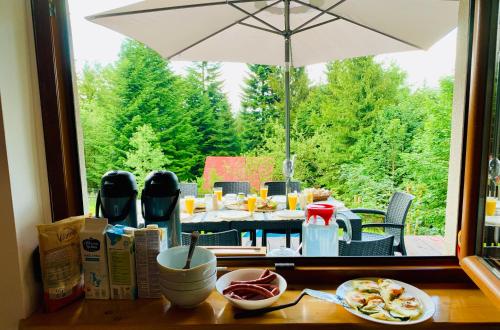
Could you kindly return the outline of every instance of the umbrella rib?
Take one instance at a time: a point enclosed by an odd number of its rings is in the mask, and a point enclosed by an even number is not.
[[[336,17],[343,20],[355,25],[359,26],[371,31],[402,43],[417,49],[424,49],[424,47],[421,47],[417,45],[392,35],[379,30],[358,22],[351,20],[340,15],[335,13],[327,12],[326,13],[334,17]],[[313,5],[311,5],[307,3],[300,0],[293,0],[293,1],[301,4],[308,7],[321,11],[322,9]]]
[[[314,28],[339,20],[340,20],[340,18],[336,17],[329,20],[312,25],[305,27],[301,29],[294,29],[296,30],[292,31],[292,35],[295,34],[308,30]]]
[[[242,12],[258,21],[274,30],[275,31],[281,34],[282,34],[282,31],[271,24],[260,18],[255,15],[257,13],[251,13],[240,7],[230,2],[228,2],[229,5],[234,8]]]
[[[297,31],[301,29],[325,14],[326,13],[330,13],[329,11],[340,5],[346,1],[347,0],[342,0],[325,9],[322,9],[318,8],[319,11],[320,9],[320,13],[319,13],[313,17],[297,27],[292,31],[292,35],[295,31]]]
[[[280,35],[282,35],[282,33],[274,30],[268,29],[261,27],[250,24],[243,22],[238,23],[238,24],[252,28],[268,32]]]
[[[238,24],[252,16],[248,15],[229,25],[222,28],[190,45],[177,52],[172,55],[168,56],[167,59],[170,59],[186,51],[212,37],[232,27],[237,24]],[[254,15],[264,10],[277,4],[283,0],[277,0],[272,3],[268,5],[261,8],[253,13]]]
[[[221,1],[209,3],[199,3],[187,5],[174,6],[166,7],[162,7],[131,11],[119,12],[105,14],[93,15],[86,17],[87,19],[92,20],[101,18],[114,17],[118,16],[139,14],[163,11],[176,10],[193,8],[200,7],[214,6],[221,5],[226,5],[229,3],[243,3],[254,2],[269,1],[267,0],[227,0],[225,1]]]

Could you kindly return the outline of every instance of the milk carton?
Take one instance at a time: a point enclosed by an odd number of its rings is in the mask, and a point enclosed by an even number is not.
[[[156,258],[161,249],[162,241],[162,230],[156,225],[149,225],[145,228],[141,229],[135,231],[135,249],[136,270],[138,294],[139,298],[159,298],[161,295],[159,280],[159,270]]]
[[[111,295],[111,299],[135,299],[136,295],[135,248],[134,250],[134,228],[128,227],[121,225],[116,225],[106,230],[108,257],[108,261]]]
[[[80,243],[82,259],[82,264],[84,275],[85,297],[89,299],[110,299],[110,294],[107,259],[106,238],[106,231],[108,224],[108,220],[104,218],[86,218],[84,226],[80,232]]]

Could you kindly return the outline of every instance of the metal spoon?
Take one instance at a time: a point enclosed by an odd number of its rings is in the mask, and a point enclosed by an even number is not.
[[[349,309],[349,306],[345,303],[343,298],[338,295],[316,290],[308,289],[304,289],[296,299],[296,300],[290,303],[269,307],[253,310],[248,310],[235,313],[234,317],[237,319],[241,318],[252,317],[260,315],[274,311],[279,310],[296,305],[305,295],[307,295],[323,300],[341,305]]]
[[[191,260],[200,234],[199,233],[198,231],[194,231],[191,233],[191,237],[189,249],[185,266],[184,265],[183,269],[189,269],[190,267]]]

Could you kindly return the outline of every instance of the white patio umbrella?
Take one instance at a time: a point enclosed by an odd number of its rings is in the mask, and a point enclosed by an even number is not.
[[[225,0],[147,0],[91,16],[86,19],[121,33],[147,45],[169,60],[232,62],[275,65],[284,65],[286,154],[285,172],[288,191],[291,178],[290,143],[290,79],[289,70],[291,65],[298,67],[311,64],[367,55],[423,49],[427,49],[449,32],[456,26],[458,15],[458,1],[448,0]]]

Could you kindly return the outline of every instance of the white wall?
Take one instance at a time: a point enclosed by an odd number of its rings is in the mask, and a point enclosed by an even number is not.
[[[17,328],[19,319],[26,317],[38,306],[39,289],[34,280],[32,265],[32,253],[38,243],[35,224],[50,222],[50,209],[39,101],[34,47],[29,0],[0,0],[0,94],[2,109],[0,116],[3,125],[0,125],[0,256],[1,263],[0,278],[0,330]]]

